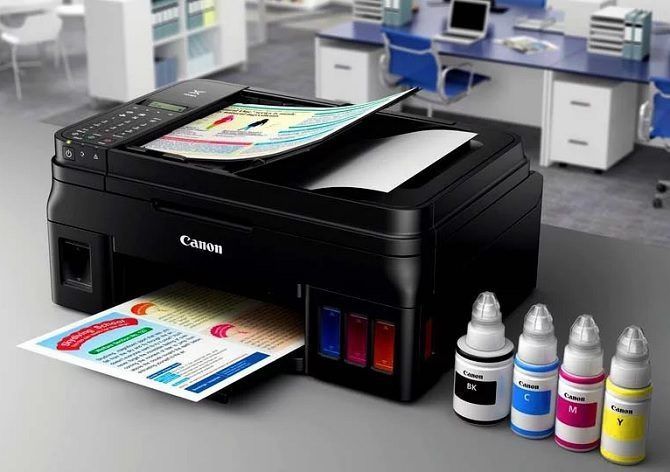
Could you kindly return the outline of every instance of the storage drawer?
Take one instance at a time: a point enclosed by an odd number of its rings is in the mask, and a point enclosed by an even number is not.
[[[552,160],[570,164],[597,169],[607,169],[607,154],[606,143],[594,141],[580,135],[573,134],[559,135],[553,134],[551,143],[552,149]]]
[[[566,82],[557,82],[554,87],[553,112],[553,125],[555,129],[570,134],[570,132],[582,133],[589,136],[591,140],[607,140],[608,125],[612,95],[609,90],[597,87]]]
[[[377,71],[379,58],[381,54],[381,48],[334,47],[321,45],[317,54],[317,94],[320,98],[345,101],[355,103],[360,103],[379,98],[385,95],[380,84]]]
[[[606,170],[632,150],[636,91],[634,85],[620,82],[576,76],[559,75],[553,86],[550,138],[550,160],[597,169]]]

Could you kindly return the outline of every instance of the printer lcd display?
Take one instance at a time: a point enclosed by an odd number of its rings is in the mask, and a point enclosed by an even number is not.
[[[163,110],[180,113],[188,109],[187,107],[158,101],[152,100],[146,103],[146,106]]]

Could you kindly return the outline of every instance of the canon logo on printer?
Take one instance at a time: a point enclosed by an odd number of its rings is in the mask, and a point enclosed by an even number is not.
[[[223,249],[222,245],[204,241],[197,240],[187,235],[181,235],[179,239],[181,244],[184,246],[196,249],[207,252],[218,254],[220,255],[223,254]]]
[[[192,98],[198,98],[201,94],[205,94],[206,92],[207,91],[203,90],[194,89],[190,91],[184,93],[185,96]]]

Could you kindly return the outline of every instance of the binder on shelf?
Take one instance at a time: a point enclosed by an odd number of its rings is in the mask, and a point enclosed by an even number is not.
[[[159,88],[177,82],[177,59],[174,57],[157,57],[154,62],[155,76],[155,82],[156,88]]]
[[[639,10],[634,19],[633,42],[630,59],[633,59],[639,61],[645,60],[649,55],[650,50],[651,34],[652,21],[651,20],[651,12],[647,11]]]
[[[623,58],[631,58],[632,56],[633,43],[634,33],[634,18],[636,17],[638,10],[633,10],[627,14],[625,18],[625,32],[624,37]]]
[[[188,70],[190,75],[198,75],[212,70],[215,65],[215,55],[210,46],[207,42],[204,34],[200,33],[192,36],[188,40]]]
[[[164,38],[175,35],[179,32],[179,5],[177,1],[173,0],[152,0],[152,18],[153,34],[154,40],[158,40]]]
[[[588,47],[590,53],[600,54],[641,61],[649,57],[650,48],[652,23],[651,12],[638,9],[611,6],[593,13],[591,17]]]
[[[196,29],[205,26],[210,26],[216,23],[216,13],[215,0],[187,0],[186,6],[187,12],[187,25],[188,29]]]

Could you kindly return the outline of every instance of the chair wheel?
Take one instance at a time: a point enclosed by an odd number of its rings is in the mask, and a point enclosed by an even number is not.
[[[603,170],[601,169],[594,169],[594,174],[598,175],[602,175],[603,174]]]
[[[653,207],[657,209],[659,209],[663,207],[663,203],[662,199],[658,198],[655,198],[653,201]]]
[[[567,168],[568,165],[565,163],[560,163],[558,164],[559,168]]]
[[[658,183],[656,187],[657,191],[660,193],[665,193],[668,189],[667,185],[666,185],[662,183]]]

